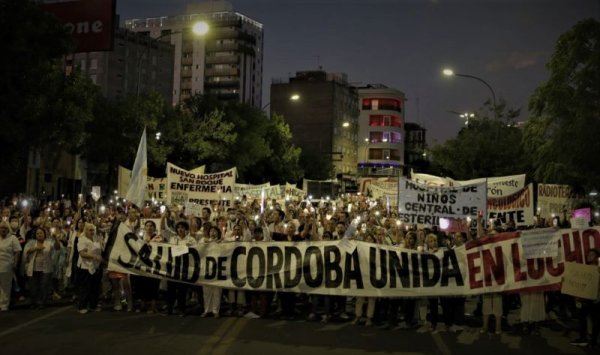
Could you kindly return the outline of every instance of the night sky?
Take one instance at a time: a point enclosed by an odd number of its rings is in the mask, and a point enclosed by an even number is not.
[[[580,20],[589,17],[600,18],[600,0],[231,0],[234,10],[263,23],[265,36],[264,53],[263,104],[269,103],[270,83],[273,78],[285,78],[297,71],[323,69],[329,72],[346,72],[351,83],[380,83],[403,91],[407,95],[406,120],[424,125],[428,130],[429,145],[454,137],[464,123],[458,116],[447,111],[476,111],[491,95],[486,87],[476,80],[456,77],[450,78],[440,75],[443,67],[452,67],[456,72],[481,77],[491,85],[497,97],[505,99],[510,107],[522,109],[520,121],[526,120],[529,97],[537,86],[548,78],[548,73],[545,66],[553,52],[556,39]],[[188,0],[117,0],[117,11],[121,19],[141,18],[183,14]]]

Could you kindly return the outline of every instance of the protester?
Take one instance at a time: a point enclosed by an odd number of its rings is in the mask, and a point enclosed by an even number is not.
[[[222,288],[216,286],[208,285],[204,285],[203,288],[204,310],[201,317],[206,317],[211,313],[215,319],[220,317],[220,308],[221,302]],[[212,226],[209,231],[209,237],[203,240],[203,243],[219,243],[221,240],[221,231],[218,227]]]
[[[597,347],[598,343],[598,338],[600,330],[600,283],[598,286],[598,295],[596,300],[579,299],[581,306],[579,314],[579,338],[571,342],[572,345],[580,346],[584,347],[589,346]],[[600,249],[596,248],[594,249],[590,249],[587,255],[586,260],[587,265],[593,265],[600,268]],[[590,319],[591,325],[591,332],[588,338],[588,318]]]
[[[86,223],[84,229],[84,237],[79,239],[78,244],[79,259],[77,265],[81,270],[80,274],[79,297],[79,313],[86,314],[90,310],[97,311],[101,311],[98,302],[100,294],[100,289],[102,273],[101,264],[103,262],[102,255],[103,246],[101,237],[96,232],[96,227],[92,224]]]
[[[10,226],[7,221],[2,220],[0,223],[0,311],[8,311],[10,303],[13,276],[18,267],[20,254],[22,249],[17,238],[13,234],[9,234]]]
[[[59,250],[61,246],[56,236],[52,236],[51,239],[47,238],[47,231],[43,228],[36,228],[34,233],[36,239],[26,244],[24,251],[24,256],[26,263],[26,274],[29,279],[29,286],[31,301],[31,307],[42,309],[45,305],[52,289],[52,279],[54,268],[52,257],[53,255],[53,250]]]

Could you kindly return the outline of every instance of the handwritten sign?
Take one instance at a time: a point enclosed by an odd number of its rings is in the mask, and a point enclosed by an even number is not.
[[[556,230],[552,228],[541,229],[529,230],[521,232],[521,242],[523,249],[523,256],[525,259],[529,259],[551,257],[558,257],[560,233]]]
[[[600,279],[600,271],[597,265],[587,265],[570,262],[565,262],[565,268],[564,277],[561,290],[562,293],[585,299],[596,300],[598,297],[598,291]]]

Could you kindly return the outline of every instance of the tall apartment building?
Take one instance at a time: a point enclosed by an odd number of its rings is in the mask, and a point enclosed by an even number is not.
[[[317,154],[322,154],[331,158],[336,174],[356,174],[358,127],[358,102],[356,90],[348,84],[346,74],[327,73],[321,70],[315,71],[301,71],[287,80],[275,80],[271,85],[271,112],[283,115],[286,122],[289,126],[293,136],[293,143],[305,150],[310,150]],[[299,99],[293,102],[289,99],[294,95],[298,95]]]
[[[418,124],[414,123],[407,123],[405,125],[405,164],[408,169],[412,169],[417,172],[426,172],[428,165],[426,149],[427,149],[426,136],[426,129]]]
[[[114,47],[112,51],[98,52],[76,53],[66,59],[66,69],[67,73],[77,67],[85,74],[90,77],[93,82],[99,86],[103,95],[108,98],[113,98],[130,94],[135,94],[149,90],[157,91],[168,103],[172,102],[173,80],[174,47],[168,43],[154,40],[145,36],[123,29],[116,29],[114,33]]]
[[[263,51],[263,24],[234,11],[232,5],[224,1],[210,1],[188,6],[186,14],[182,15],[151,18],[126,20],[124,25],[129,30],[142,33],[150,37],[168,41],[175,46],[173,90],[173,105],[180,103],[187,98],[197,93],[212,95],[221,100],[234,100],[261,108]],[[197,35],[192,30],[193,25],[200,21],[207,23],[210,30],[204,35]]]
[[[404,146],[405,142],[404,129],[404,110],[406,98],[404,92],[379,84],[373,84],[358,88],[358,99],[360,108],[359,125],[359,140],[358,169],[359,175],[366,176],[373,175],[398,176],[399,171],[402,171],[404,164]]]

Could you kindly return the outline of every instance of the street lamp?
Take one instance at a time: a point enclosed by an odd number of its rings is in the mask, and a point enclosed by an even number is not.
[[[294,101],[292,102],[299,101],[301,98],[302,97],[298,94],[292,94],[288,99],[290,100],[288,101]],[[269,102],[261,108],[261,111],[263,111],[272,104]]]
[[[494,117],[497,121],[496,102],[496,96],[494,91],[492,87],[484,80],[483,79],[476,76],[465,74],[455,73],[452,69],[446,68],[442,71],[445,76],[456,76],[474,79],[479,81],[485,85],[490,91],[492,96],[493,108]]]
[[[206,22],[202,21],[197,21],[192,26],[192,33],[198,36],[203,36],[207,34],[209,30],[209,26]],[[136,94],[138,97],[140,92],[141,70],[141,61],[145,54],[149,52],[151,45],[149,42],[144,51],[139,57],[137,61],[137,75]],[[162,38],[176,34],[182,33],[182,31],[176,31],[172,32],[166,32],[155,38],[151,38],[151,42],[156,43]]]

